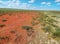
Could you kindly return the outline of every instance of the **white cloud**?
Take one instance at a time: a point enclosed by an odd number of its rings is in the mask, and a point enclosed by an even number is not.
[[[11,0],[13,1],[8,1],[7,4],[7,6],[12,7],[18,7],[20,3],[19,0]]]
[[[60,0],[55,0],[55,2],[60,2]]]
[[[6,2],[0,0],[0,4],[5,4]]]
[[[10,0],[8,1],[0,1],[1,4],[0,5],[3,4],[8,6],[12,5],[10,6],[17,5],[20,3],[19,0]]]
[[[49,2],[46,4],[49,6],[51,6],[51,3]]]
[[[28,3],[34,3],[35,1],[36,0],[32,0],[28,1]]]
[[[31,5],[32,4],[24,3],[23,3],[19,0],[10,0],[8,1],[7,1],[3,2],[5,1],[0,1],[0,7],[11,8],[23,9],[28,9]],[[33,2],[32,0],[31,2]],[[2,4],[3,4],[3,5],[2,6]]]
[[[57,3],[57,5],[60,5],[60,3]]]
[[[46,2],[42,2],[41,4],[46,4]]]
[[[24,9],[28,9],[31,5],[32,4],[25,3],[21,3],[19,7],[19,8]]]
[[[49,5],[52,3],[48,2],[46,3]]]
[[[41,4],[51,6],[51,2],[41,2]]]

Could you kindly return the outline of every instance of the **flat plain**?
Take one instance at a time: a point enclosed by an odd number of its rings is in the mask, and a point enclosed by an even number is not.
[[[60,44],[60,11],[52,11],[46,10],[48,11],[44,10],[26,10],[12,9],[7,9],[3,8],[5,9],[0,9],[0,44]]]

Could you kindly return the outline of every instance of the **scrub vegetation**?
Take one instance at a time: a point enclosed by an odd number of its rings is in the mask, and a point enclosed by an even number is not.
[[[11,9],[7,8],[9,9],[4,8],[3,10],[1,7],[0,12],[0,44],[60,44],[60,11],[47,11],[43,10],[45,11],[39,10],[41,11],[35,10],[23,10],[15,9]]]

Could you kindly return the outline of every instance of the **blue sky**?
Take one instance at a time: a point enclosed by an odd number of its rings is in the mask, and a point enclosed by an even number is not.
[[[12,8],[21,9],[25,9],[38,10],[60,10],[60,0],[0,0],[0,8]]]

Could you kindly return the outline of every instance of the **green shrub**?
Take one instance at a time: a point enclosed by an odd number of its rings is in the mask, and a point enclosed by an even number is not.
[[[57,28],[55,32],[54,31],[53,36],[58,37],[60,37],[60,28]]]
[[[30,28],[31,29],[33,28],[30,26],[22,26],[22,28],[27,30],[27,32]]]

